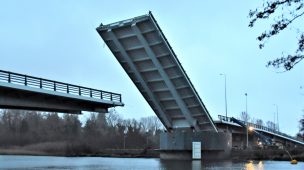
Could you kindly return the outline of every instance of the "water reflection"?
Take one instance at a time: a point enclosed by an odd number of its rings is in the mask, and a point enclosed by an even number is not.
[[[264,166],[263,161],[253,162],[255,161],[250,161],[246,163],[245,166],[246,170],[264,170]]]
[[[255,170],[253,163],[253,161],[249,161],[249,162],[245,164],[246,170]]]
[[[202,164],[200,160],[195,160],[193,161],[192,162],[192,170],[201,170],[202,168]]]
[[[162,170],[183,170],[187,169],[192,170],[196,170],[207,169],[218,170],[235,169],[244,169],[244,163],[234,163],[231,161],[214,162],[206,161],[195,160],[193,161],[181,161],[164,160],[160,160],[160,165]]]
[[[201,161],[176,161],[160,160],[160,165],[162,170],[183,170],[187,169],[194,170],[199,170],[204,169],[209,170],[263,170],[274,169],[276,170],[281,169],[282,166],[276,166],[281,163],[287,166],[291,166],[286,162],[277,162],[267,161],[268,168],[264,168],[264,162],[262,161],[253,161],[243,162],[223,161],[219,162]],[[286,168],[289,169],[291,168]]]
[[[258,165],[258,169],[261,170],[265,169],[264,168],[264,166],[263,161],[259,161]]]
[[[75,158],[59,157],[27,156],[0,156],[0,170],[4,169],[15,170],[29,170],[34,169],[43,170],[48,169],[65,170],[69,169],[74,170],[132,170],[143,170],[141,169],[150,170],[198,170],[202,169],[207,170],[286,170],[290,169],[295,170],[304,170],[304,163],[300,162],[296,165],[291,165],[289,161],[255,161],[241,162],[225,161],[221,162],[199,161],[172,161],[156,159],[130,158],[111,158],[89,157],[79,157]]]

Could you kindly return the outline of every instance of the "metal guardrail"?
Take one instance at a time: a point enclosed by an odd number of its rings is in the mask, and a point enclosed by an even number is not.
[[[45,90],[58,92],[75,95],[86,97],[94,98],[96,99],[109,100],[115,102],[120,102],[122,101],[121,94],[114,93],[95,89],[64,83],[56,81],[40,78],[12,72],[0,70],[0,82],[4,82],[14,84],[26,86],[36,88],[43,89]]]
[[[265,131],[280,135],[286,137],[296,140],[297,140],[296,138],[281,132],[272,128],[264,127],[266,126],[259,125],[252,123],[248,122],[248,126],[253,127],[256,129],[258,129],[265,130]],[[233,124],[233,121],[231,121],[231,117],[227,117],[222,115],[218,115],[219,120],[221,121],[232,122]],[[241,122],[246,125],[247,123],[247,122],[237,119]]]

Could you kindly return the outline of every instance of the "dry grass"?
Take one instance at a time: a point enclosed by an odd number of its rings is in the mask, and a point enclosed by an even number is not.
[[[0,154],[20,155],[58,155],[63,156],[61,155],[66,155],[67,148],[69,148],[69,144],[66,142],[44,142],[46,143],[41,143],[28,145],[20,147],[15,146],[13,147],[4,148],[0,148]]]

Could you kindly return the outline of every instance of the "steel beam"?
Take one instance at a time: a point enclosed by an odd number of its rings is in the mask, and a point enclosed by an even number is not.
[[[160,103],[156,98],[151,92],[147,84],[139,74],[136,70],[137,70],[136,67],[125,50],[124,49],[122,45],[119,41],[114,34],[111,29],[108,29],[107,33],[110,35],[111,39],[114,43],[120,50],[120,52],[124,58],[124,60],[128,63],[128,67],[129,66],[136,77],[137,80],[140,81],[140,82],[144,89],[146,93],[151,99],[154,103]],[[160,107],[162,106],[156,105],[155,106],[156,108],[159,112],[160,120],[161,118],[164,122],[166,128],[167,127],[169,129],[173,128],[172,127],[171,121],[166,115],[163,108]]]
[[[166,85],[168,86],[169,90],[175,99],[178,105],[189,124],[196,130],[199,130],[199,127],[197,125],[196,120],[192,118],[191,114],[184,102],[185,101],[182,101],[181,97],[178,93],[176,89],[166,73],[163,68],[159,61],[157,60],[156,56],[149,46],[148,42],[145,39],[138,28],[135,23],[131,25],[133,31],[137,33],[136,34],[138,38],[143,45],[145,50],[150,57],[151,55],[151,60],[158,70]]]

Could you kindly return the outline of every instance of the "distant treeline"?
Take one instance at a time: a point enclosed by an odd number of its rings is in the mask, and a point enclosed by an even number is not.
[[[89,117],[85,120],[80,121],[78,115],[40,112],[16,110],[0,110],[0,147],[2,148],[16,146],[22,147],[35,145],[46,143],[49,145],[62,145],[63,142],[65,146],[57,149],[57,150],[64,149],[66,154],[91,153],[105,149],[134,149],[157,148],[159,147],[159,134],[163,125],[156,116],[145,117],[138,120],[132,119],[124,119],[112,109],[109,113],[91,113]],[[42,146],[42,150],[48,152],[48,149],[52,152],[56,146],[45,146],[47,149]]]

